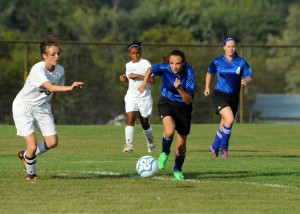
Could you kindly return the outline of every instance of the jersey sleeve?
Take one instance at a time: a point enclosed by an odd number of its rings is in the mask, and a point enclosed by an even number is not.
[[[212,62],[211,63],[209,67],[208,66],[208,71],[207,71],[210,75],[214,76],[217,72],[217,66],[216,68],[215,60]]]
[[[30,72],[30,78],[32,79],[31,83],[36,87],[38,87],[42,86],[45,82],[49,81],[49,80],[46,75],[44,71],[44,69],[40,68],[37,66],[36,66],[32,68]]]
[[[244,61],[243,70],[243,78],[252,77],[253,77],[253,73],[251,68],[247,62],[248,61]]]
[[[188,76],[187,77],[186,92],[191,95],[195,94],[194,93],[195,87],[195,77],[193,68],[189,65],[187,69],[188,69],[187,72]]]
[[[151,69],[151,73],[155,75],[156,76],[160,76],[161,75],[163,70],[165,67],[165,65],[163,64],[154,64],[156,65],[152,65]]]
[[[65,84],[65,75],[64,70],[62,74],[62,75],[58,82],[59,87],[60,86],[64,86]]]

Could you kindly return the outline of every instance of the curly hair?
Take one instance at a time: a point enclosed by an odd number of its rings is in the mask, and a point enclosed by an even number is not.
[[[45,37],[40,43],[40,51],[41,55],[45,53],[46,53],[46,48],[50,46],[59,46],[59,40],[57,36],[55,35],[49,35]]]

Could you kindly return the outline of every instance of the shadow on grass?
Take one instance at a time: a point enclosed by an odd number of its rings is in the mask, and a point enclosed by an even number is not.
[[[288,158],[300,158],[300,155],[280,155],[274,154],[274,151],[262,150],[233,150],[229,149],[229,156],[232,157],[252,157],[271,157]],[[190,153],[197,152],[206,153],[210,156],[211,152],[209,150],[205,150],[201,149],[203,150],[197,150],[189,151]],[[274,155],[263,155],[263,153],[270,153]],[[243,153],[253,153],[251,154],[245,154]],[[236,154],[239,153],[239,155]],[[258,155],[255,155],[256,154]]]
[[[189,179],[238,179],[242,178],[259,177],[264,177],[293,176],[300,176],[300,172],[294,172],[278,173],[274,172],[263,173],[259,173],[248,171],[235,171],[227,172],[223,171],[220,171],[216,172],[200,172],[194,173],[196,172],[191,173],[187,172],[188,173],[184,173],[186,178]]]

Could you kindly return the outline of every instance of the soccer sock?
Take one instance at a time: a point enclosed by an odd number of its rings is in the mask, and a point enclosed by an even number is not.
[[[215,152],[218,152],[221,145],[222,135],[222,131],[221,133],[220,129],[218,129],[216,134],[214,142],[213,141],[212,147]]]
[[[220,147],[226,150],[228,150],[230,136],[231,134],[231,127],[229,128],[224,125],[223,124],[222,136],[221,145]]]
[[[174,172],[180,171],[181,173],[182,169],[182,166],[184,162],[186,154],[186,150],[182,151],[177,150],[175,153],[175,161]]]
[[[26,153],[24,157],[24,158],[26,162],[26,164],[27,174],[34,175],[36,174],[36,156],[35,156],[31,158],[26,157]]]
[[[126,144],[131,145],[132,147],[133,143],[134,131],[134,126],[126,126],[125,128],[125,132]]]
[[[36,153],[34,154],[37,156],[48,151],[48,149],[46,145],[45,141],[40,141],[39,143],[38,141]]]
[[[143,130],[144,136],[146,137],[148,145],[149,144],[153,144],[154,143],[153,134],[152,127],[150,126],[147,130]]]
[[[172,137],[172,139],[168,139],[163,136],[162,139],[162,152],[166,153],[168,156],[170,153],[170,149],[173,139]]]

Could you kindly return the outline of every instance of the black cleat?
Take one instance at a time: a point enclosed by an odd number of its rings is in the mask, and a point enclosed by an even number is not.
[[[19,159],[21,160],[23,164],[25,169],[26,169],[26,163],[24,155],[25,151],[20,151],[18,154]]]

